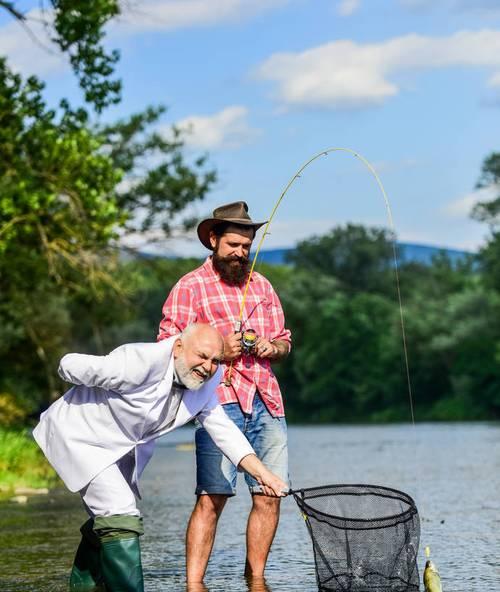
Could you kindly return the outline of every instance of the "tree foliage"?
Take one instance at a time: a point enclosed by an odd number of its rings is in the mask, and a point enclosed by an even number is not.
[[[119,59],[119,51],[106,51],[103,42],[105,35],[104,28],[108,21],[120,14],[120,4],[118,0],[95,0],[88,2],[81,0],[48,0],[47,5],[42,1],[40,15],[52,41],[68,58],[79,83],[84,92],[86,102],[94,107],[98,113],[110,105],[118,103],[121,97],[121,80],[112,78],[115,66]],[[29,31],[31,21],[18,7],[19,2],[0,0],[0,7],[7,11]]]
[[[188,162],[184,156],[182,135],[174,127],[168,140],[155,130],[165,109],[161,107],[148,107],[124,120],[104,125],[94,122],[92,111],[100,111],[119,100],[120,82],[113,79],[118,53],[104,49],[104,26],[119,13],[119,2],[100,0],[90,3],[52,0],[42,11],[53,40],[68,57],[85,95],[86,107],[75,109],[63,98],[55,108],[47,105],[43,95],[44,83],[34,75],[26,79],[11,70],[6,60],[0,56],[0,294],[0,391],[15,395],[17,401],[28,409],[60,393],[60,384],[55,375],[58,358],[80,336],[82,345],[102,351],[105,346],[104,328],[130,312],[130,296],[140,280],[133,274],[124,273],[119,260],[119,239],[129,232],[156,230],[161,238],[191,226],[194,222],[181,214],[188,204],[202,199],[215,181],[215,171],[206,170],[204,157]],[[13,17],[29,26],[29,22],[13,2],[0,1],[0,8],[8,10]]]
[[[393,237],[391,233],[384,229],[366,227],[358,225],[349,224],[344,227],[338,227],[327,235],[316,237],[300,242],[290,255],[290,261],[300,268],[308,269],[336,277],[347,290],[354,291],[363,290],[373,292],[384,292],[391,288],[387,281],[392,268],[394,259],[392,243]]]
[[[35,274],[36,262],[41,255],[45,263],[36,273],[50,276],[57,282],[64,274],[64,268],[81,269],[91,276],[96,251],[107,245],[115,235],[116,227],[124,222],[124,214],[119,210],[114,190],[122,175],[108,156],[101,152],[103,140],[85,127],[86,114],[79,110],[73,111],[67,107],[59,117],[43,103],[42,93],[43,86],[34,76],[25,81],[8,69],[4,60],[0,59],[0,252],[4,279],[6,270],[22,262],[31,267],[31,272]],[[30,283],[35,277],[28,275]]]
[[[500,220],[500,152],[494,152],[486,157],[482,165],[481,172],[477,185],[479,187],[490,187],[498,190],[498,196],[490,201],[480,202],[474,207],[471,214],[474,219],[488,224],[491,231],[491,234],[488,241],[480,250],[478,258],[482,269],[485,284],[500,292],[500,233],[498,227]]]
[[[188,164],[183,155],[183,142],[181,132],[173,126],[171,138],[167,139],[156,131],[149,131],[165,111],[164,107],[149,107],[142,112],[130,116],[113,124],[99,127],[98,132],[104,139],[108,155],[117,169],[122,171],[127,182],[125,187],[117,191],[117,202],[121,211],[128,213],[123,229],[129,232],[145,232],[153,230],[160,231],[160,236],[168,236],[178,230],[184,231],[195,225],[196,219],[186,217],[180,222],[176,222],[178,215],[191,203],[203,199],[216,180],[216,175],[213,170],[205,171],[206,156],[199,157],[192,163]]]
[[[492,187],[498,190],[499,194],[495,199],[485,202],[480,202],[473,208],[472,217],[479,221],[488,223],[493,229],[499,224],[500,206],[500,153],[494,152],[485,159],[482,165],[481,172],[477,185],[478,188]]]

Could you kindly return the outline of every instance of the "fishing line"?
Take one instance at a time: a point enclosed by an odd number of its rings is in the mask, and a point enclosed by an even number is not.
[[[332,147],[318,153],[305,162],[291,178],[275,204],[258,245],[253,258],[252,263],[246,284],[244,290],[238,319],[236,327],[241,327],[245,303],[251,279],[261,248],[266,237],[269,233],[268,230],[281,202],[291,187],[309,165],[317,159],[335,152],[345,152],[351,154],[363,163],[368,169],[375,179],[382,194],[386,208],[390,228],[392,232],[392,246],[399,311],[401,327],[405,369],[412,425],[415,427],[413,396],[410,375],[407,343],[400,285],[398,260],[397,256],[395,227],[389,202],[385,189],[381,181],[374,168],[368,160],[360,154],[352,149],[343,147]],[[228,371],[226,384],[231,384],[231,378],[233,362],[231,361]]]

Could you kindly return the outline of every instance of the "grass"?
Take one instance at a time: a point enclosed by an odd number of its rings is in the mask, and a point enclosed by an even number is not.
[[[33,439],[29,430],[25,429],[8,429],[0,427],[0,495],[4,497],[13,493],[16,488],[23,487],[36,489],[54,486],[58,479],[55,472],[49,464]]]

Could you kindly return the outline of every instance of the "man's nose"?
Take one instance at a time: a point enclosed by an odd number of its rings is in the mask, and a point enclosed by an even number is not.
[[[243,258],[244,251],[242,246],[238,246],[240,247],[236,247],[234,251],[235,255],[241,258],[242,256]]]
[[[203,368],[206,373],[211,374],[212,374],[212,368],[213,364],[212,361],[208,360],[205,360],[202,365]]]

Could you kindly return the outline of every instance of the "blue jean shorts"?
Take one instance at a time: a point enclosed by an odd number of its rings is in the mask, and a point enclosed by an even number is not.
[[[223,405],[224,411],[246,437],[255,451],[258,457],[268,469],[288,484],[288,477],[287,425],[284,417],[273,417],[267,409],[260,396],[256,392],[251,415],[243,413],[238,403],[231,403]],[[197,471],[196,495],[219,494],[231,496],[236,494],[237,469],[222,453],[216,446],[207,432],[203,427],[199,426],[195,434]],[[245,472],[245,479],[251,493],[261,493],[261,487],[253,477]]]

